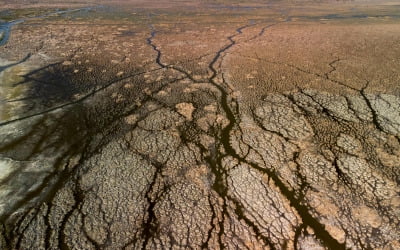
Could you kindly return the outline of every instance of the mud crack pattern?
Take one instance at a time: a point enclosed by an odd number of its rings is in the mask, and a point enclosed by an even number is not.
[[[281,89],[279,81],[270,81],[267,90],[254,94],[247,94],[253,85],[262,84],[257,80],[249,84],[259,72],[255,70],[234,69],[247,47],[256,44],[261,48],[272,32],[295,21],[283,11],[278,11],[274,20],[241,21],[236,24],[219,24],[220,31],[205,49],[194,41],[188,45],[175,33],[192,32],[202,40],[216,31],[206,23],[199,32],[186,23],[164,23],[164,15],[142,10],[137,14],[143,19],[89,29],[73,27],[75,21],[64,25],[62,16],[52,21],[59,22],[46,44],[23,60],[2,68],[1,76],[7,88],[20,87],[21,96],[5,95],[9,116],[0,123],[0,154],[2,167],[0,202],[1,229],[0,249],[304,249],[399,249],[400,97],[394,93],[374,92],[372,80],[360,86],[349,83],[334,74],[343,69],[340,59],[329,59],[324,68],[309,69],[260,54],[245,56],[249,60],[291,69],[294,73],[322,79],[327,86],[325,90],[295,80],[291,89]],[[19,65],[42,61],[40,54],[46,53],[56,60],[28,72],[20,79],[4,80]],[[21,50],[26,44],[17,41],[26,27],[21,26],[10,39],[4,51]],[[61,31],[93,40],[89,45],[76,41],[70,45],[63,45]],[[194,46],[193,51],[173,52],[174,43],[185,48]],[[61,58],[53,56],[56,47],[67,52]],[[109,9],[93,16],[105,16],[106,22]],[[119,41],[121,46],[110,48],[111,41]],[[32,33],[44,35],[39,25]],[[272,6],[264,10],[277,12]],[[106,34],[118,27],[112,35]]]

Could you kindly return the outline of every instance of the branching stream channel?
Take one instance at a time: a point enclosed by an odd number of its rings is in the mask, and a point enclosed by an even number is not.
[[[376,21],[380,18],[398,20],[390,15],[354,13],[355,9],[337,14],[323,13],[319,19],[291,5],[284,8],[277,4],[263,4],[232,8],[202,3],[206,7],[196,10],[185,6],[181,10],[131,7],[125,9],[110,7],[73,8],[1,24],[0,105],[0,249],[336,249],[398,249],[399,219],[400,100],[396,86],[381,91],[373,77],[384,74],[365,74],[365,81],[351,77],[347,70],[357,66],[370,42],[387,42],[390,38],[365,41],[360,19],[371,14],[381,29],[368,27],[371,35],[398,27]],[[339,36],[364,40],[364,45],[350,53],[340,51],[348,46]],[[323,47],[318,57],[305,47],[314,40]],[[357,31],[344,33],[341,22],[347,22],[345,30],[358,21]],[[321,25],[339,35],[325,38]],[[354,59],[358,64],[349,66]]]

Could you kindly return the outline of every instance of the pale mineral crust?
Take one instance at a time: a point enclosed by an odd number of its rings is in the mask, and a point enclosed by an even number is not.
[[[347,3],[240,2],[204,1],[162,2],[124,1],[66,5],[66,13],[55,9],[56,3],[32,3],[24,10],[22,3],[6,1],[0,16],[24,19],[23,23],[13,25],[7,43],[0,48],[0,249],[335,249],[399,249],[400,221],[400,173],[400,31],[399,6],[388,1],[379,4]]]

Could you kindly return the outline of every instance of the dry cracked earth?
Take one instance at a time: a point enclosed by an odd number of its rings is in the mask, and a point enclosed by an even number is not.
[[[85,4],[37,3],[17,5],[18,1],[4,1],[1,8],[0,85],[0,249],[351,249],[400,249],[400,14],[400,6],[394,2],[309,2],[137,1]]]

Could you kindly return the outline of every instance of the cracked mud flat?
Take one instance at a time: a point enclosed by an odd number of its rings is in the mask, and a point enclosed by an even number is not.
[[[235,4],[183,2],[179,4],[163,1],[95,5],[70,5],[73,10],[57,14],[54,5],[33,4],[29,16],[14,10],[6,14],[25,21],[12,27],[7,43],[0,47],[0,249],[334,249],[399,249],[400,173],[400,39],[399,6],[388,2],[377,4],[349,3],[305,4],[247,2]]]

